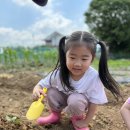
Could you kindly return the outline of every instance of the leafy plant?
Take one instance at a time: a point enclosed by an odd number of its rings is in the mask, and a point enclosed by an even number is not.
[[[16,117],[18,116],[10,115],[6,115],[5,119],[9,122],[11,122],[15,124],[20,124],[20,118]]]

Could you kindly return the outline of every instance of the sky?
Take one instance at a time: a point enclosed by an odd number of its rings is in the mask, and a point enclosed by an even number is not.
[[[85,22],[84,12],[88,10],[91,0],[48,0],[48,4],[46,6],[42,7],[37,5],[31,0],[0,0],[0,48],[5,47],[16,47],[18,46],[31,47],[43,44],[43,40],[49,35],[55,31],[56,31],[64,35],[68,35],[73,32],[79,30],[85,30],[89,31],[89,29]]]

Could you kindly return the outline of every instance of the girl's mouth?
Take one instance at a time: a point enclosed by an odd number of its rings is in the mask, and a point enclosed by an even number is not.
[[[74,71],[81,71],[82,69],[77,68],[73,68]]]

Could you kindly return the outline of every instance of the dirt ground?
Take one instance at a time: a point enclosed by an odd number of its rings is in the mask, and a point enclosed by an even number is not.
[[[56,125],[39,126],[34,122],[36,121],[28,121],[25,116],[28,109],[32,101],[31,94],[32,94],[32,90],[34,86],[41,78],[36,72],[28,71],[21,71],[23,72],[16,71],[12,71],[7,73],[4,72],[0,74],[0,125],[0,130],[73,130],[73,128],[69,120],[69,118],[63,115],[60,123]],[[112,95],[108,92],[107,93],[109,101],[110,102],[105,105],[101,106],[99,106],[97,112],[90,125],[91,130],[126,130],[126,127],[122,120],[121,116],[119,112],[120,108],[123,103],[123,101],[116,102],[116,101]],[[129,97],[130,91],[130,84],[124,84],[121,88],[121,92],[125,100]],[[46,107],[44,111],[44,114],[48,114],[48,108]]]

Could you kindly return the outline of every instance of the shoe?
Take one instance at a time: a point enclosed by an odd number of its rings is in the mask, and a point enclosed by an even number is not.
[[[37,119],[37,123],[40,125],[51,124],[55,123],[54,124],[59,122],[60,120],[60,115],[62,115],[58,112],[54,112],[54,110],[50,115],[45,117],[41,117]]]
[[[83,118],[83,116],[77,117],[78,116],[73,116],[71,119],[73,126],[75,130],[91,130],[87,127],[82,128],[78,128],[75,126],[75,122],[78,120],[84,119]]]

